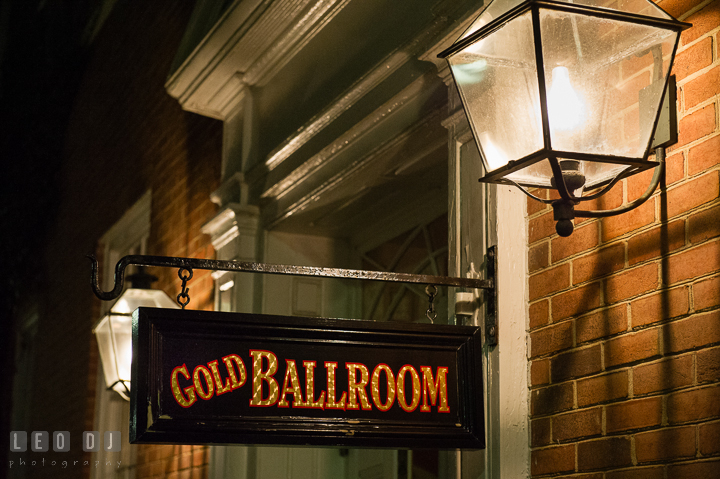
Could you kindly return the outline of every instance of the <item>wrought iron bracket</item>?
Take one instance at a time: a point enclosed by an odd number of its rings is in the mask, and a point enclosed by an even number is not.
[[[495,276],[497,257],[497,246],[487,249],[487,279],[452,277],[349,269],[286,265],[191,258],[142,255],[128,255],[119,260],[115,267],[113,290],[101,291],[98,281],[98,260],[92,255],[87,256],[91,262],[91,286],[94,293],[100,300],[109,301],[118,298],[124,289],[125,270],[129,265],[164,267],[182,269],[190,271],[197,269],[203,270],[273,274],[376,281],[420,284],[457,287],[485,290],[487,295],[486,322],[492,316],[493,326],[485,331],[493,331],[494,344],[497,344],[497,327],[496,323],[497,300]]]

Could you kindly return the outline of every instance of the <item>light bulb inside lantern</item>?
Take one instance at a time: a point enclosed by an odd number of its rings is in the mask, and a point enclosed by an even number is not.
[[[548,112],[551,129],[558,131],[566,131],[573,130],[583,125],[585,121],[585,104],[573,87],[570,81],[569,72],[567,68],[562,66],[558,66],[552,70],[552,82],[548,94]]]

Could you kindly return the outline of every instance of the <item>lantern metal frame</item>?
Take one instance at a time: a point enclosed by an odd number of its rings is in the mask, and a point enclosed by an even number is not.
[[[540,9],[552,10],[661,28],[679,33],[693,25],[673,19],[667,12],[668,19],[586,5],[567,3],[556,0],[526,0],[466,37],[462,38],[437,56],[449,61],[450,56],[489,36],[516,18],[530,11],[532,15],[532,29],[540,105],[543,147],[519,159],[511,160],[505,165],[489,172],[478,181],[516,186],[527,195],[536,200],[554,206],[557,232],[562,236],[570,236],[573,226],[570,220],[576,217],[606,217],[624,213],[639,206],[649,198],[657,187],[664,171],[665,163],[664,148],[677,142],[677,127],[674,78],[670,74],[679,43],[679,35],[674,44],[664,82],[664,93],[662,103],[657,106],[652,131],[642,159],[630,157],[554,150],[552,144],[547,99],[548,88],[546,84],[540,18]],[[622,179],[654,167],[655,172],[647,191],[637,200],[615,209],[599,211],[574,210],[579,203],[596,199],[606,193]],[[611,177],[590,186],[590,190],[599,190],[586,196],[574,196],[567,186],[559,158],[563,160],[575,160],[628,165],[625,169]],[[513,181],[505,176],[544,160],[548,160],[553,176],[552,187],[558,191],[560,200],[547,200],[532,194],[526,188],[539,186]],[[662,75],[662,53],[652,50],[655,79]],[[469,106],[455,78],[462,105],[472,126],[473,119],[468,110]],[[485,153],[474,128],[470,128],[481,155],[485,158]],[[668,126],[658,135],[658,123],[667,121]],[[655,148],[655,161],[648,161],[649,154]],[[664,110],[666,119],[661,120]]]

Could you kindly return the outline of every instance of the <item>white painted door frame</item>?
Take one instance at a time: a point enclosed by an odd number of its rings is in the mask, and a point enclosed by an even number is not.
[[[527,229],[525,196],[515,188],[481,184],[477,180],[483,173],[478,151],[471,134],[463,110],[458,110],[444,122],[449,131],[450,167],[449,219],[450,225],[450,275],[478,277],[485,268],[485,255],[488,246],[498,245],[498,268],[496,282],[498,297],[498,345],[493,348],[483,346],[486,430],[486,450],[478,452],[456,452],[453,470],[449,472],[449,478],[454,472],[456,479],[516,479],[529,477],[530,465],[528,368],[527,355]],[[473,324],[485,327],[481,308],[474,315]],[[483,293],[476,290],[476,296],[482,299]],[[450,90],[451,106],[455,92]]]

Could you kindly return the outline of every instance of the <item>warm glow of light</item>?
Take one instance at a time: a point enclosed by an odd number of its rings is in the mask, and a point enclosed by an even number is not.
[[[125,344],[118,344],[118,350],[119,348],[117,362],[118,368],[118,375],[120,379],[129,380],[131,376],[132,347],[132,344],[130,340],[122,342]]]
[[[550,88],[548,92],[548,112],[551,129],[557,131],[568,131],[576,129],[584,124],[586,115],[584,102],[573,87],[570,81],[569,72],[566,67],[558,66],[552,70],[552,80]]]
[[[508,160],[507,155],[492,142],[489,132],[484,132],[480,134],[479,140],[489,171],[493,171],[507,164]]]
[[[124,297],[122,297],[113,305],[112,310],[114,313],[127,314],[132,314],[133,310],[127,299]]]

